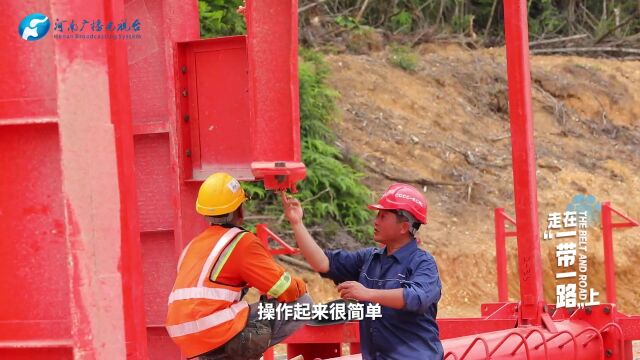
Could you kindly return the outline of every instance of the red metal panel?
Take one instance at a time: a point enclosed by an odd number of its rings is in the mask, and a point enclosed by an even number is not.
[[[247,1],[247,36],[241,36],[186,42],[178,45],[180,69],[176,84],[180,113],[179,122],[182,142],[181,159],[184,165],[184,173],[187,179],[202,180],[215,171],[225,171],[242,180],[263,179],[266,189],[277,190],[290,188],[295,192],[295,183],[303,179],[306,173],[304,165],[300,163],[300,145],[297,48],[297,0]]]
[[[342,343],[349,343],[352,350],[359,350],[359,326],[358,322],[348,322],[346,323],[319,327],[311,326],[305,326],[289,337],[283,342],[287,344],[287,357],[291,358],[298,355],[303,355],[304,359],[326,358],[340,356],[342,353]],[[268,358],[269,354],[267,352],[265,358]]]
[[[32,348],[28,347],[24,348],[19,348],[8,350],[3,350],[0,354],[2,359],[19,360],[66,360],[73,359],[73,351],[69,344],[69,347],[53,348],[54,347],[38,348]]]
[[[141,238],[143,247],[144,259],[143,272],[144,276],[145,314],[147,321],[148,350],[150,359],[178,359],[181,355],[178,349],[169,338],[164,327],[167,308],[167,300],[175,278],[175,271],[176,258],[174,250],[174,236],[172,231],[143,233]]]
[[[352,342],[359,342],[359,322],[346,322],[348,323],[316,327],[317,326],[305,326],[285,340],[284,342],[288,344],[321,343],[334,343],[343,342],[347,343]]]
[[[141,237],[144,257],[143,258],[144,263],[143,269],[145,288],[145,310],[147,322],[151,326],[163,326],[166,318],[167,302],[175,278],[177,258],[174,256],[173,247],[174,238],[172,232],[159,232],[155,233],[143,233]]]
[[[624,330],[625,339],[630,340],[640,340],[640,316],[630,316],[628,317],[619,318],[616,320]]]
[[[135,163],[136,179],[138,186],[137,201],[140,223],[140,231],[144,232],[148,231],[171,230],[174,225],[174,212],[175,196],[171,178],[175,176],[169,165],[171,161],[169,134],[159,134],[139,135],[135,136]]]
[[[163,360],[168,359],[182,359],[180,351],[176,345],[169,339],[164,327],[149,327],[147,331],[149,359],[159,359]]]
[[[65,218],[62,191],[58,129],[56,124],[30,124],[12,126],[0,125],[0,206],[0,240],[2,244],[0,280],[0,309],[0,358],[11,358],[20,354],[27,356],[44,353],[61,344],[71,345],[71,331],[67,253],[65,242]],[[61,355],[69,355],[69,350],[58,350]]]
[[[440,340],[449,339],[500,330],[516,328],[516,320],[500,319],[491,320],[484,318],[448,318],[444,319],[438,319],[438,323],[440,331]]]
[[[310,343],[306,344],[287,344],[287,358],[292,358],[299,355],[302,355],[304,359],[317,359],[315,358],[324,359],[339,356],[342,354],[342,345],[339,343],[329,344],[325,344]]]
[[[247,53],[246,39],[254,39],[255,33],[277,25],[269,23],[263,26],[249,24],[249,37],[238,36],[196,41],[179,44],[180,71],[177,86],[181,112],[180,121],[185,144],[182,153],[185,165],[184,173],[187,178],[202,180],[215,171],[225,171],[242,180],[265,179],[264,185],[269,189],[295,188],[295,183],[303,179],[306,173],[304,166],[300,162],[299,127],[291,131],[291,126],[298,126],[297,114],[291,114],[293,110],[297,111],[297,89],[293,94],[290,88],[297,88],[297,75],[271,79],[269,94],[273,101],[263,102],[261,97],[249,97],[252,93],[264,91],[261,87],[262,77],[280,71],[283,65],[292,66],[284,56],[272,56],[278,52],[271,53],[257,45],[252,53]],[[265,56],[260,52],[267,52],[270,56],[269,62],[261,63],[259,70],[252,72],[249,63],[254,63]],[[281,25],[287,21],[279,21],[275,32],[292,30]],[[281,84],[289,84],[286,91],[282,90]]]
[[[249,116],[248,69],[245,36],[231,37],[192,42],[184,46],[186,53],[185,65],[188,85],[180,91],[180,95],[188,98],[189,106],[188,110],[191,144],[185,151],[190,151],[194,170],[193,177],[201,180],[213,172],[224,170],[241,179],[251,179],[251,163],[254,157],[252,135],[253,126]]]
[[[0,26],[3,30],[0,34],[0,67],[3,79],[0,83],[0,123],[12,122],[16,118],[28,118],[31,123],[41,117],[51,117],[56,115],[56,69],[54,65],[54,40],[50,35],[37,41],[24,41],[18,36],[17,27],[21,20],[27,15],[33,13],[39,13],[50,14],[49,2],[29,0],[30,1],[2,1],[2,16],[0,20]]]
[[[49,37],[35,42],[24,41],[17,35],[17,25],[25,15],[36,12],[50,13],[49,4],[36,1],[12,1],[3,3],[3,16],[0,20],[0,28],[7,29],[0,34],[0,66],[3,70],[3,76],[0,80],[0,240],[1,245],[0,260],[2,267],[0,274],[0,311],[0,358],[21,359],[71,359],[73,355],[71,335],[70,285],[68,267],[68,253],[65,241],[66,234],[60,159],[60,142],[57,123],[57,77],[55,64],[53,39]]]
[[[142,39],[127,41],[130,85],[131,89],[131,109],[134,127],[137,133],[147,133],[150,126],[162,127],[164,133],[168,131],[168,119],[169,108],[174,105],[168,99],[173,89],[167,81],[167,54],[171,52],[170,43],[166,37],[166,27],[171,26],[179,28],[187,26],[175,18],[172,24],[166,19],[164,5],[172,1],[150,0],[132,0],[126,2],[125,11],[126,19],[139,19],[143,28]]]

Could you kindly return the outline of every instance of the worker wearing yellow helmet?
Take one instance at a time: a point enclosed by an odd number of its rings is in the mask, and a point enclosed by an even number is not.
[[[266,308],[277,308],[277,302],[312,304],[311,298],[306,292],[306,284],[299,278],[291,275],[275,262],[262,242],[254,235],[241,227],[244,221],[243,206],[246,196],[239,182],[228,173],[215,173],[207,178],[201,186],[196,203],[196,211],[205,217],[210,226],[186,245],[179,259],[175,284],[170,295],[166,327],[169,334],[187,358],[214,359],[258,359],[267,348],[280,342],[300,327],[304,323],[280,317],[270,319],[262,312]],[[254,287],[272,298],[260,305],[256,303],[250,305],[242,299],[249,287]]]

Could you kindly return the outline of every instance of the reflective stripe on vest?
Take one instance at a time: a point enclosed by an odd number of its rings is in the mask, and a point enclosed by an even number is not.
[[[213,249],[206,260],[198,280],[196,287],[202,287],[212,266],[219,256],[221,251],[231,242],[236,235],[237,235],[244,230],[236,228],[232,228],[227,231],[217,242]]]
[[[241,301],[226,309],[218,311],[214,313],[199,319],[175,325],[167,326],[166,328],[170,337],[177,337],[197,333],[214,327],[223,323],[234,319],[241,310],[248,308],[248,304],[244,301]]]
[[[234,302],[239,301],[241,297],[241,291],[237,291],[221,288],[194,287],[190,288],[185,288],[174,290],[170,295],[168,303],[170,304],[175,301],[193,299],[222,300],[220,301]]]
[[[180,256],[177,266],[177,271],[179,271],[180,267],[185,256],[189,248],[193,242],[194,241],[190,241],[183,250]]]
[[[281,295],[287,290],[291,283],[291,277],[289,273],[288,272],[284,272],[282,276],[280,278],[272,287],[268,292],[269,295],[275,298],[277,298]]]
[[[237,236],[233,241],[223,252],[219,257],[211,273],[209,280],[215,282],[221,271],[234,249],[238,243],[247,233],[245,232]]]

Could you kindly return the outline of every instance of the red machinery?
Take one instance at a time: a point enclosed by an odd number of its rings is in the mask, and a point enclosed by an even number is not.
[[[611,211],[622,215],[607,203],[603,204],[602,215],[607,278],[607,303],[570,312],[546,304],[543,297],[537,198],[537,192],[530,82],[526,1],[506,0],[504,6],[513,168],[516,220],[509,218],[501,208],[496,210],[496,236],[499,303],[482,305],[482,319],[441,320],[446,359],[578,359],[582,360],[607,358],[632,360],[632,340],[640,339],[640,316],[630,317],[618,312],[615,303],[615,289],[612,234],[613,227],[638,226],[637,222],[625,217],[630,222],[622,224],[612,224]],[[515,235],[517,239],[520,298],[519,303],[508,303],[506,295],[506,255],[504,240],[505,235]],[[505,233],[504,218],[516,226],[516,233]],[[454,320],[458,331],[454,336],[447,335],[447,326]],[[498,323],[487,328],[486,322],[508,319],[513,322],[508,325]],[[466,334],[460,333],[460,329],[469,329]]]
[[[608,202],[602,204],[602,216],[606,277],[607,303],[575,310],[557,309],[545,303],[543,294],[538,213],[535,155],[531,101],[527,20],[527,2],[522,0],[504,0],[504,6],[512,153],[516,219],[512,219],[501,209],[495,210],[496,236],[496,250],[499,302],[481,305],[481,318],[449,319],[438,319],[445,352],[444,360],[499,359],[620,359],[633,360],[632,340],[640,340],[640,316],[627,316],[617,311],[616,304],[612,232],[613,228],[639,226],[638,222],[612,208]],[[507,299],[506,253],[505,239],[508,235],[517,237],[520,302],[510,303]],[[612,212],[628,221],[623,223],[612,223]],[[511,222],[516,228],[516,232],[506,232],[505,220]],[[343,358],[358,359],[358,355]]]
[[[602,220],[605,260],[607,303],[570,311],[564,308],[555,310],[554,306],[546,304],[543,295],[537,196],[536,170],[530,83],[527,19],[527,2],[522,0],[504,0],[504,6],[512,153],[516,219],[512,219],[501,209],[495,209],[496,239],[496,252],[499,302],[481,305],[481,318],[438,319],[445,352],[444,360],[499,359],[574,359],[578,360],[605,359],[633,360],[632,340],[640,340],[640,316],[627,316],[617,311],[612,233],[613,228],[639,226],[638,222],[613,209],[607,201],[602,206]],[[517,237],[520,302],[508,303],[507,295],[506,256],[505,239],[508,235]],[[612,212],[628,221],[623,223],[612,223]],[[506,232],[505,221],[511,222],[516,227],[516,232]],[[342,359],[358,359],[360,356],[349,356]]]
[[[206,225],[193,209],[199,183],[210,172],[224,170],[246,180],[262,179],[268,189],[293,188],[306,172],[300,161],[297,79],[297,0],[249,0],[246,14],[249,36],[199,40],[197,1],[168,0],[38,1],[10,0],[3,2],[0,93],[0,233],[2,237],[0,294],[0,359],[180,359],[180,355],[163,328],[167,297],[173,282],[177,258],[184,245]],[[576,359],[630,359],[630,340],[640,339],[640,317],[627,317],[616,310],[611,229],[638,224],[630,219],[626,224],[612,224],[613,207],[603,205],[608,303],[570,313],[545,305],[542,294],[533,138],[530,99],[525,1],[505,0],[505,7],[521,301],[517,303],[506,302],[503,243],[498,242],[500,302],[482,305],[480,319],[439,319],[447,359],[570,357]],[[358,351],[358,329],[355,323],[318,328],[305,327],[287,340],[287,354],[326,358],[341,355],[341,343],[350,343],[352,352]],[[99,19],[104,22],[139,19],[142,27],[141,39],[121,41],[55,38],[54,20],[67,33],[72,20],[78,24]],[[46,13],[52,21],[52,32],[39,41],[23,41],[14,30],[26,14]],[[506,235],[501,213],[497,215],[497,240]],[[262,238],[278,238],[263,227],[257,228]]]

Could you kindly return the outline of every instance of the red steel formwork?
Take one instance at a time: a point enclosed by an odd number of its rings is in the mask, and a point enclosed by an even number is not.
[[[137,216],[131,112],[126,44],[122,42],[106,42],[84,43],[56,41],[50,36],[36,42],[25,42],[17,35],[16,24],[26,15],[34,12],[47,13],[49,17],[121,18],[125,11],[123,2],[95,2],[71,1],[63,2],[9,1],[1,4],[3,16],[0,64],[3,74],[0,83],[0,157],[0,233],[2,237],[2,287],[0,329],[0,358],[20,359],[121,358],[129,352],[134,357],[146,357],[142,285],[140,267],[140,247]]]
[[[306,172],[300,161],[297,76],[297,1],[276,0],[248,2],[247,19],[252,36],[200,41],[197,1],[166,0],[42,1],[9,0],[2,3],[2,36],[0,56],[0,193],[1,275],[0,358],[23,359],[180,359],[180,354],[164,330],[167,298],[173,283],[177,258],[184,245],[204,228],[205,222],[193,211],[199,183],[213,171],[227,171],[244,180],[263,179],[268,189],[293,188]],[[30,13],[44,13],[52,20],[65,20],[140,21],[142,38],[129,41],[54,39],[52,33],[35,42],[24,41],[16,34],[17,24]]]

